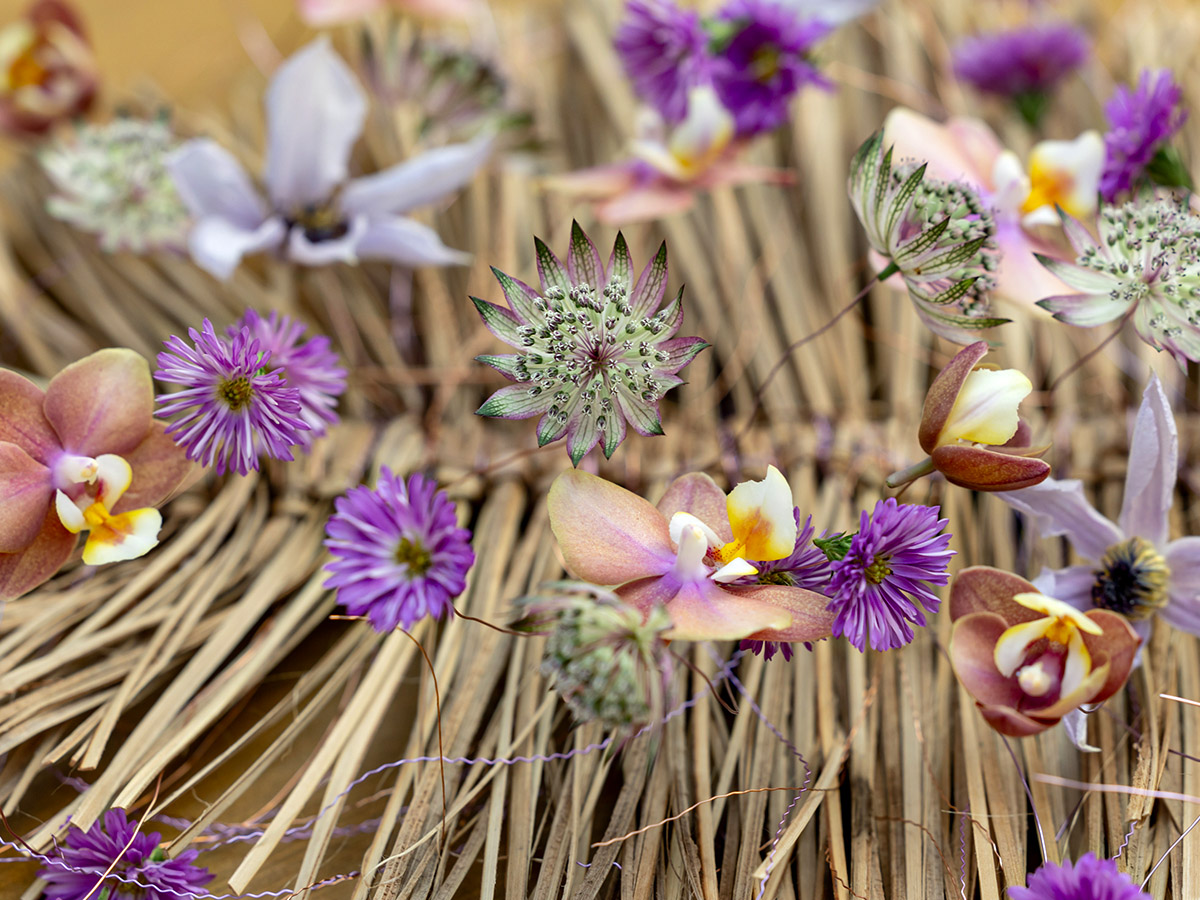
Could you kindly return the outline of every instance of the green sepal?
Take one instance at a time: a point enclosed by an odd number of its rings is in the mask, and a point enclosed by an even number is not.
[[[838,533],[827,537],[813,539],[812,543],[823,552],[829,561],[839,561],[844,559],[850,548],[855,533]]]

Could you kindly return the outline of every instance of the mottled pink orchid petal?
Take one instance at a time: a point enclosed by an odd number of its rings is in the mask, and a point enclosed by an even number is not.
[[[709,579],[682,583],[665,606],[673,624],[665,636],[670,639],[687,641],[740,639],[754,633],[766,631],[775,632],[788,628],[791,623],[791,614],[786,609],[748,596],[739,596],[725,590]],[[661,595],[665,585],[652,583],[663,579],[648,579],[643,582],[621,588],[618,592],[626,601],[644,609],[646,602]]]
[[[669,536],[668,522],[654,506],[634,493],[589,473],[572,470],[560,474],[551,486],[547,500],[550,524],[564,557],[566,568],[575,576],[599,585],[616,585],[648,576],[662,575],[671,569],[675,560],[675,551]]]
[[[723,542],[728,543],[734,539],[727,512],[726,495],[707,474],[696,472],[684,475],[674,480],[656,506],[668,523],[677,511],[690,513],[710,527]]]
[[[137,446],[147,435],[153,416],[153,385],[148,364],[142,356],[131,350],[120,348],[110,348],[98,351],[64,368],[50,381],[45,397],[45,415],[59,436],[63,448],[74,454],[92,457],[107,453],[122,455]]]
[[[893,145],[893,164],[914,161],[928,163],[927,176],[935,179],[964,181],[986,194],[992,191],[990,177],[996,157],[1004,150],[990,127],[978,119],[953,118],[943,125],[910,109],[899,107],[893,109],[885,119],[883,134],[885,145]]]
[[[65,529],[59,520],[56,512],[51,505],[46,512],[41,529],[31,543],[19,552],[0,554],[0,599],[13,599],[33,589],[53,576],[70,557],[76,543],[76,536]]]
[[[611,198],[625,193],[633,189],[639,178],[639,165],[627,162],[583,169],[567,173],[548,176],[541,181],[547,188],[576,196],[585,199],[597,200]]]
[[[623,194],[599,203],[595,209],[597,217],[603,223],[614,226],[652,220],[687,211],[694,205],[695,199],[693,191],[687,187],[664,183],[637,187]]]
[[[993,650],[1008,626],[1001,616],[990,612],[974,612],[956,620],[952,632],[948,651],[953,668],[960,681],[975,700],[982,705],[1015,708],[1024,696],[1015,678],[1005,677],[996,667]]]
[[[1084,495],[1082,482],[1074,479],[1062,480],[1050,478],[1033,487],[999,494],[1000,498],[1021,512],[1034,519],[1037,529],[1043,538],[1066,535],[1079,556],[1097,562],[1111,545],[1123,540],[1125,536],[1117,526],[1096,511]]]
[[[1102,633],[1098,635],[1081,632],[1082,639],[1093,661],[1093,666],[1097,668],[1107,662],[1108,670],[1106,678],[1097,691],[1087,702],[1098,703],[1105,701],[1124,686],[1132,669],[1142,640],[1127,619],[1119,614],[1105,609],[1094,609],[1087,612],[1087,617],[1102,627]]]
[[[42,527],[53,493],[50,470],[14,443],[0,441],[0,553],[10,553],[23,549],[33,542]]]
[[[464,18],[471,14],[474,7],[474,0],[389,0],[355,0],[298,0],[298,8],[301,16],[309,26],[320,27],[359,20],[377,10],[389,5],[398,10],[416,15],[439,19]]]
[[[766,184],[793,184],[796,180],[795,172],[785,169],[740,162],[735,159],[716,163],[702,176],[701,183],[707,188],[759,183]]]
[[[16,444],[38,461],[48,465],[62,451],[58,436],[44,414],[44,392],[25,378],[10,370],[0,369],[0,441],[6,441]]]
[[[827,609],[831,599],[816,592],[797,587],[774,585],[730,585],[725,588],[726,592],[747,600],[766,603],[788,611],[792,618],[791,624],[786,628],[762,631],[749,635],[749,639],[755,640],[791,642],[821,640],[831,636],[835,614]]]
[[[196,469],[196,465],[188,459],[184,450],[165,434],[166,423],[154,422],[146,436],[136,447],[123,456],[132,469],[132,480],[129,487],[110,511],[114,514],[145,507],[158,507],[181,486],[185,479]]]
[[[1037,254],[1050,259],[1055,249],[1045,242],[1035,239],[1016,222],[997,222],[996,241],[1001,254],[996,275],[997,284],[991,293],[994,297],[1009,301],[1040,316],[1047,311],[1036,305],[1037,301],[1047,297],[1069,293],[1070,288],[1050,270],[1039,261]]]
[[[1016,594],[1035,592],[1034,584],[1012,573],[989,566],[972,566],[962,570],[954,577],[951,587],[949,606],[951,620],[955,621],[970,614],[985,612],[997,615],[1006,623],[1006,627],[1042,618],[1045,614],[1023,606],[1012,599]]]
[[[951,483],[977,491],[1010,492],[1036,485],[1048,477],[1050,470],[1049,464],[1035,456],[1009,453],[975,445],[950,444],[935,449],[931,455],[932,463]]]
[[[1178,436],[1174,416],[1157,375],[1152,374],[1134,423],[1127,467],[1125,490],[1118,525],[1126,535],[1139,536],[1160,547],[1166,542],[1168,531],[1168,516],[1178,475]]]

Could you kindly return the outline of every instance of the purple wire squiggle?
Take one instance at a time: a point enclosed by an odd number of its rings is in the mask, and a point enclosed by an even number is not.
[[[969,820],[970,802],[968,801],[960,814],[959,832],[960,850],[960,892],[962,900],[967,900],[966,872],[967,868],[966,829]]]

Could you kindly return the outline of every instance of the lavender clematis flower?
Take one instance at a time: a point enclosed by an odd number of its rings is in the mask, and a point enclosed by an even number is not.
[[[1043,537],[1065,535],[1076,552],[1089,562],[1057,570],[1044,570],[1034,582],[1039,590],[1081,609],[1098,607],[1115,611],[1134,621],[1143,638],[1149,630],[1146,621],[1157,611],[1168,624],[1200,636],[1200,537],[1184,537],[1168,542],[1168,517],[1177,476],[1178,439],[1174,417],[1157,376],[1150,377],[1133,429],[1122,510],[1115,523],[1098,513],[1085,498],[1080,480],[1049,479],[1036,486],[1000,495],[1003,500],[1033,519]]]
[[[168,158],[168,166],[180,195],[196,221],[188,240],[193,261],[222,280],[230,277],[244,255],[274,248],[301,265],[318,265],[372,258],[407,266],[463,264],[468,256],[445,246],[433,230],[403,215],[442,198],[466,183],[490,154],[491,137],[434,150],[372,175],[348,179],[348,162],[366,118],[367,100],[352,72],[323,37],[303,48],[286,61],[273,76],[266,97],[268,140],[264,178],[269,200],[264,201],[231,153],[209,139],[191,140]]]

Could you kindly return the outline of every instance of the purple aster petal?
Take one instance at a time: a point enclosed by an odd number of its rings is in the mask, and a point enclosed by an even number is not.
[[[730,0],[718,14],[717,19],[737,28],[711,67],[713,84],[722,103],[734,115],[737,135],[748,136],[770,130],[785,122],[788,114],[787,104],[791,97],[807,83],[828,87],[829,83],[808,59],[813,45],[829,33],[832,26],[818,20],[802,21],[796,13],[774,0]]]
[[[828,608],[836,614],[832,634],[844,636],[862,652],[868,640],[874,649],[885,650],[902,646],[914,640],[913,624],[925,626],[925,612],[935,613],[941,602],[930,586],[948,583],[948,562],[955,552],[947,549],[952,536],[943,532],[948,520],[938,520],[939,507],[899,504],[894,498],[879,501],[872,513],[862,512],[859,532],[853,538],[845,558],[832,564],[832,573],[826,593],[833,596]]]
[[[416,473],[406,482],[383,466],[375,489],[359,485],[334,502],[336,511],[327,524],[325,545],[336,559],[325,567],[331,574],[325,587],[336,589],[338,600],[353,615],[366,615],[374,629],[382,633],[400,627],[407,631],[426,614],[438,618],[453,610],[450,601],[466,588],[466,575],[476,559],[470,547],[471,532],[458,527],[453,503],[433,480]]]
[[[1149,896],[1134,885],[1129,875],[1121,872],[1113,860],[1099,858],[1089,852],[1072,863],[1069,859],[1061,864],[1046,862],[1028,877],[1027,887],[1008,887],[1008,900],[1140,900]]]
[[[1159,149],[1179,131],[1187,117],[1187,111],[1180,107],[1182,92],[1168,69],[1155,72],[1142,70],[1136,91],[1120,85],[1105,106],[1105,113],[1111,126],[1105,136],[1106,159],[1100,182],[1100,192],[1104,200],[1111,203],[1122,193],[1131,190]]]
[[[239,324],[229,329],[228,336],[233,341],[243,328],[248,329],[252,337],[259,341],[261,349],[269,354],[271,362],[282,370],[287,385],[299,392],[300,416],[310,431],[300,433],[300,445],[307,447],[316,438],[324,434],[327,426],[337,422],[337,399],[346,389],[346,371],[340,365],[339,357],[331,350],[329,337],[317,336],[303,342],[304,325],[274,311],[264,320],[255,310],[247,310]]]
[[[118,863],[103,881],[109,900],[185,900],[198,895],[214,876],[205,869],[193,864],[200,853],[196,850],[185,851],[174,858],[155,859],[161,838],[158,833],[136,833],[136,822],[129,820],[124,810],[116,808],[109,810],[86,831],[73,826],[48,867],[38,872],[39,877],[47,882],[44,892],[44,900],[78,900],[99,894],[96,884],[113,863]]]
[[[310,429],[303,419],[299,390],[288,385],[280,368],[267,369],[271,356],[246,327],[229,340],[217,336],[209,319],[204,320],[201,333],[189,328],[193,347],[174,334],[164,344],[168,351],[159,353],[156,379],[182,385],[185,389],[157,399],[163,404],[156,414],[163,417],[181,414],[165,431],[186,451],[189,458],[206,466],[214,464],[219,475],[229,468],[243,475],[258,467],[258,457],[264,453],[275,459],[292,460],[290,448],[303,442],[303,433]]]
[[[1091,49],[1084,31],[1065,23],[1035,25],[971,37],[960,42],[954,51],[954,70],[956,75],[981,91],[1007,97],[1046,92],[1084,63]]]
[[[762,641],[743,639],[739,645],[739,649],[751,652],[757,655],[763,655],[766,660],[772,659],[777,653],[781,653],[785,661],[789,661],[794,655],[793,645],[789,642]]]
[[[614,36],[614,44],[628,75],[641,99],[653,106],[670,122],[681,122],[687,114],[687,95],[689,88],[705,82],[711,61],[707,49],[708,39],[696,12],[679,8],[668,0],[632,0],[627,4],[626,15]]]

